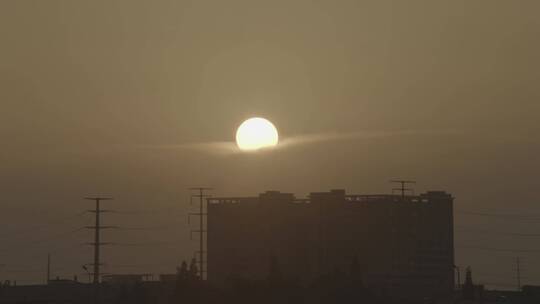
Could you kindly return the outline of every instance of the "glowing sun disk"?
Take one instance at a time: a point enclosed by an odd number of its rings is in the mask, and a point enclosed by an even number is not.
[[[254,117],[256,118],[251,118],[243,122],[238,128],[236,134],[236,140],[238,147],[242,150],[256,150],[277,145],[278,141],[278,133],[276,128],[271,122],[264,118]]]

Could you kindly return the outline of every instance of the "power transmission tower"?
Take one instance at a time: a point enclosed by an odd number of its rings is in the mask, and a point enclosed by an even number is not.
[[[520,261],[520,257],[516,257],[516,272],[517,286],[517,290],[520,291],[521,289],[521,274]]]
[[[393,183],[397,183],[401,185],[401,187],[392,189],[392,193],[397,190],[401,192],[401,196],[403,200],[405,197],[406,192],[408,191],[414,194],[414,189],[412,188],[406,188],[406,185],[409,184],[416,184],[416,181],[404,180],[392,180],[389,182]]]
[[[208,214],[204,211],[208,209],[206,208],[204,203],[206,198],[210,197],[210,195],[206,195],[204,191],[211,190],[213,188],[201,187],[196,187],[188,189],[192,191],[197,191],[197,194],[192,194],[190,200],[192,204],[194,198],[199,198],[199,213],[190,213],[188,216],[188,223],[190,223],[191,216],[199,216],[199,230],[191,230],[190,237],[192,237],[193,233],[199,233],[199,251],[197,252],[199,256],[199,271],[200,279],[204,281],[204,275],[205,271],[204,269],[205,261],[204,257],[206,253],[205,250],[204,235],[207,231],[204,226],[204,217]]]
[[[107,200],[111,200],[114,198],[106,197],[86,197],[85,200],[90,200],[95,201],[95,210],[88,210],[88,212],[95,213],[95,226],[86,226],[85,228],[94,230],[94,243],[87,243],[94,247],[94,262],[88,265],[93,265],[93,283],[95,287],[95,299],[96,303],[99,303],[99,288],[100,268],[101,264],[100,259],[100,246],[110,244],[110,243],[101,242],[100,237],[100,233],[101,229],[118,228],[115,226],[103,226],[100,221],[101,213],[112,211],[108,210],[101,209],[100,202]]]

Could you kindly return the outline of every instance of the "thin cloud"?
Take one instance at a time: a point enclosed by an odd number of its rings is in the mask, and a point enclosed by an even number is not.
[[[266,151],[286,149],[291,147],[322,143],[327,142],[353,140],[369,139],[408,136],[442,134],[452,134],[457,132],[450,130],[427,131],[423,130],[403,130],[401,131],[368,131],[337,133],[339,132],[327,133],[309,134],[285,137],[280,140],[277,146],[262,149],[254,151],[244,151],[240,150],[234,141],[221,141],[164,145],[145,146],[145,148],[155,149],[176,150],[190,150],[219,155],[227,155],[243,153],[254,153]]]
[[[279,145],[285,147],[297,145],[312,144],[333,141],[368,139],[392,137],[408,136],[415,135],[447,134],[454,133],[456,131],[444,130],[435,131],[413,130],[405,130],[401,131],[364,131],[340,133],[327,133],[311,134],[289,137],[282,140]]]

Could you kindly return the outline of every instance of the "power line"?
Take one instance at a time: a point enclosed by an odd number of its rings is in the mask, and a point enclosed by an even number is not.
[[[140,215],[157,214],[166,213],[164,214],[178,213],[182,213],[185,211],[170,208],[166,209],[162,209],[143,209],[133,210],[119,211],[115,211],[116,214],[123,215]]]
[[[19,236],[27,234],[33,232],[37,230],[43,230],[44,227],[52,226],[56,226],[60,224],[62,224],[76,217],[79,217],[88,212],[86,211],[72,215],[54,218],[47,223],[45,224],[35,225],[27,228],[23,230],[12,232],[14,231],[8,232],[3,232],[0,236],[1,237],[6,237],[13,238],[13,236]]]
[[[487,247],[467,246],[457,246],[457,248],[468,249],[473,249],[486,251],[499,252],[505,252],[524,253],[536,253],[540,252],[540,250],[534,249],[515,249],[495,248]]]
[[[540,223],[540,215],[534,214],[503,214],[499,213],[479,212],[474,212],[468,211],[458,210],[454,213],[460,214],[484,217],[496,218],[497,219],[506,220],[521,221],[529,223]]]
[[[33,240],[31,241],[27,239],[21,238],[23,239],[15,239],[14,242],[23,242],[27,245],[36,245],[40,244],[54,240],[60,239],[73,234],[82,230],[86,228],[83,227],[66,231],[51,235],[51,236],[43,238],[41,238],[38,240]]]
[[[460,226],[455,226],[456,229],[466,230],[479,232],[483,233],[487,233],[505,235],[511,236],[526,237],[540,237],[540,234],[536,233],[529,233],[509,232],[505,232],[493,230],[484,229]]]
[[[123,230],[138,230],[147,231],[158,230],[162,230],[171,229],[171,227],[169,226],[165,226],[147,227],[127,227],[119,226],[118,229]]]
[[[482,216],[486,216],[507,217],[525,217],[529,218],[533,217],[540,218],[540,214],[533,214],[527,213],[529,214],[517,213],[507,213],[487,212],[470,211],[464,210],[458,210],[455,212],[460,213],[474,215]]]
[[[514,288],[515,286],[515,284],[510,283],[494,282],[483,282],[484,285],[487,285],[499,287],[510,287]]]
[[[146,243],[108,243],[113,246],[126,247],[147,247],[151,246],[153,247],[163,245],[174,245],[174,243],[170,242],[150,242]]]

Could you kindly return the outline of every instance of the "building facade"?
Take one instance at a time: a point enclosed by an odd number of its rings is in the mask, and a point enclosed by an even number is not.
[[[378,195],[347,195],[344,190],[332,190],[328,192],[311,193],[306,199],[298,199],[293,194],[269,191],[254,197],[208,198],[207,279],[217,285],[225,284],[228,280],[237,278],[264,279],[269,275],[271,261],[277,261],[283,277],[303,283],[308,283],[325,274],[347,272],[354,260],[359,262],[365,286],[377,292],[407,295],[437,296],[450,294],[454,288],[453,197],[444,191],[432,191],[416,196]]]

